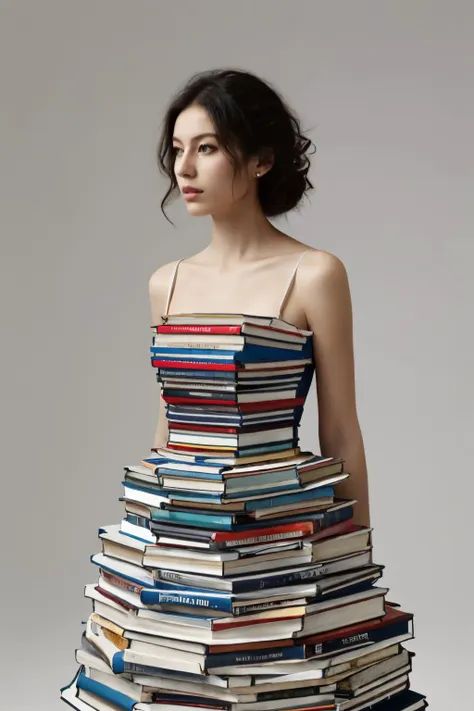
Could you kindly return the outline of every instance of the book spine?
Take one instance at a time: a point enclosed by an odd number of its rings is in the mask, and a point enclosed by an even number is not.
[[[174,592],[170,590],[147,589],[143,589],[140,593],[141,602],[148,605],[168,605],[189,606],[229,612],[231,615],[233,610],[232,599],[228,596],[217,597],[214,595],[206,595],[205,590],[194,591],[188,590],[181,592]]]
[[[315,578],[321,575],[321,570],[326,574],[327,568],[319,568],[311,570],[297,570],[282,574],[277,574],[259,578],[252,578],[245,580],[233,580],[230,578],[226,580],[230,587],[232,593],[244,593],[276,587],[283,587],[287,585],[314,582]],[[172,582],[179,582],[185,586],[187,581],[186,575],[188,574],[172,570],[160,568],[156,570],[156,577],[159,581]],[[317,585],[316,596],[320,593]]]
[[[154,332],[159,333],[195,334],[241,334],[241,325],[220,325],[190,324],[181,324],[179,325],[157,325]]]
[[[323,511],[310,517],[314,520],[314,532],[320,531],[328,527],[349,519],[353,517],[353,506],[346,506],[346,507],[334,510]],[[295,523],[299,520],[303,520],[308,518],[308,514],[301,514],[300,516],[296,515],[293,519]]]
[[[193,707],[218,711],[232,711],[232,703],[221,700],[214,700],[207,696],[198,696],[194,694],[182,694],[170,692],[159,691],[152,694],[152,703],[161,705],[165,704],[177,709],[181,708],[182,706]]]
[[[343,584],[339,584],[336,590],[322,591],[321,595],[325,600],[329,600],[337,598],[343,595],[348,595],[360,592],[363,592],[369,589],[374,585],[376,581],[380,579],[381,573],[375,574],[369,579],[360,582],[354,581],[348,581]]]
[[[115,586],[128,592],[139,594],[143,590],[148,588],[142,585],[138,585],[106,570],[102,568],[101,574],[106,581]]]
[[[161,381],[167,378],[188,378],[193,380],[208,379],[216,380],[218,382],[226,382],[235,383],[237,380],[237,375],[236,371],[214,370],[202,370],[183,368],[159,368],[157,370],[157,375]]]
[[[233,610],[234,617],[238,617],[247,614],[276,609],[280,609],[284,610],[285,607],[294,605],[294,600],[289,599],[284,601],[283,600],[261,603],[256,602],[248,604],[240,605]]]
[[[277,409],[292,408],[298,405],[304,405],[304,398],[299,397],[285,399],[265,401],[240,403],[239,407],[242,412],[262,412]],[[221,399],[214,397],[203,397],[200,393],[199,397],[169,396],[166,392],[162,392],[162,396],[165,401],[170,404],[181,405],[187,404],[222,405],[232,407],[236,405],[236,401],[231,399]]]
[[[328,699],[333,698],[333,694],[328,698],[328,693],[324,688],[324,686],[312,686],[307,687],[290,689],[283,689],[276,691],[261,692],[256,695],[257,697],[256,701],[259,702],[269,701],[283,699],[291,699],[301,697],[319,696],[320,700],[322,695],[326,694],[325,698],[326,702],[315,700],[317,704],[315,711],[336,709],[332,704],[327,704]]]
[[[276,587],[282,587],[293,584],[309,583],[314,581],[317,576],[316,570],[301,570],[279,575],[278,574],[251,580],[232,581],[232,592],[236,593],[247,592],[254,590],[261,590]],[[319,594],[319,589],[317,586],[316,595]]]
[[[167,358],[185,359],[190,356],[196,355],[211,362],[216,356],[223,357],[222,359],[228,362],[236,362],[236,355],[241,356],[243,352],[240,346],[236,346],[233,348],[225,347],[221,344],[196,343],[189,344],[182,344],[174,346],[150,346],[150,353],[153,358]]]
[[[216,401],[230,402],[235,405],[239,403],[235,391],[227,390],[209,390],[209,386],[207,383],[205,389],[201,384],[200,388],[181,388],[163,387],[161,392],[162,396],[166,401],[170,401],[172,398],[181,397],[191,398],[195,401],[211,398]]]
[[[223,482],[223,477],[222,473],[212,472],[202,472],[192,471],[191,468],[187,471],[173,469],[165,467],[160,467],[158,471],[158,475],[160,478],[164,476],[171,477],[175,477],[187,479],[191,482],[197,479],[206,479],[219,482]]]
[[[303,344],[288,344],[288,348],[282,346],[282,341],[269,341],[268,343],[256,344],[249,343],[235,344],[196,342],[181,343],[172,346],[150,345],[150,353],[153,358],[180,357],[185,358],[190,355],[199,355],[203,358],[215,358],[216,354],[221,355],[239,364],[286,360],[298,360],[309,356],[310,350],[307,343]]]
[[[137,662],[123,661],[119,671],[115,671],[115,673],[125,673],[155,676],[161,677],[164,671],[169,672],[161,667],[150,666]],[[203,679],[201,674],[195,674],[191,672],[183,671],[175,671],[176,676],[184,680],[199,682]]]
[[[120,607],[125,609],[129,611],[138,609],[137,607],[115,595],[109,591],[104,589],[98,583],[94,589],[98,592],[104,597],[120,606]],[[93,611],[95,612],[96,608],[96,599],[92,598]],[[86,593],[86,588],[84,592]]]
[[[236,436],[240,434],[241,430],[235,426],[209,425],[186,423],[176,423],[170,425],[170,431],[178,431],[182,434],[187,434],[191,435],[195,432],[206,432],[225,435],[234,435]]]
[[[195,492],[168,488],[167,492],[169,493],[170,503],[176,502],[179,506],[179,501],[183,501],[199,503],[208,503],[221,504],[232,503],[234,499],[239,499],[244,496],[248,497],[261,495],[263,489],[247,490],[226,495],[219,493]],[[298,487],[293,483],[282,483],[266,489],[274,493],[282,491],[293,491]],[[255,505],[251,507],[247,505],[251,502],[237,502],[242,505],[239,510],[244,511],[251,511],[266,507],[260,505],[257,499]],[[279,505],[275,503],[274,506]]]
[[[219,667],[223,667],[246,664],[247,665],[252,664],[253,665],[283,661],[305,660],[305,650],[303,645],[289,647],[278,647],[260,650],[214,654],[208,654],[205,661],[206,669],[210,671],[214,668]]]
[[[163,367],[177,369],[183,367],[189,370],[204,370],[202,371],[214,370],[234,372],[240,369],[238,367],[235,363],[224,362],[222,361],[213,363],[207,360],[201,360],[195,359],[186,361],[186,359],[173,360],[165,358],[152,358],[152,367],[159,368]]]
[[[297,503],[301,501],[313,500],[317,501],[320,498],[332,497],[335,493],[334,487],[330,486],[325,486],[323,487],[315,488],[305,491],[283,495],[275,497],[267,497],[256,500],[245,502],[245,510],[252,511],[262,508],[269,508],[286,504]]]
[[[203,528],[217,528],[221,530],[231,530],[233,525],[231,517],[205,514],[193,514],[165,509],[157,509],[153,508],[151,512],[152,520],[155,521],[174,522],[189,526],[193,526]]]
[[[322,511],[310,514],[306,513],[286,515],[282,513],[281,518],[273,519],[273,525],[278,526],[291,523],[296,525],[300,522],[312,521],[314,525],[314,532],[318,531],[328,526],[350,518],[353,516],[353,506],[348,506],[343,508],[332,511]],[[260,528],[263,523],[259,520],[255,522],[233,526],[233,532],[249,531]]]
[[[356,634],[335,639],[327,640],[317,644],[311,644],[306,646],[306,657],[311,657],[341,652],[362,645],[384,641],[394,637],[410,633],[410,620],[402,620],[393,624],[384,627],[372,629]]]
[[[298,538],[314,533],[317,528],[313,521],[301,521],[293,524],[289,524],[281,526],[276,525],[274,526],[263,528],[259,531],[250,531],[246,534],[242,532],[231,532],[227,533],[223,532],[215,532],[212,538],[217,547],[226,548],[237,547],[242,545],[246,545],[273,542]]]

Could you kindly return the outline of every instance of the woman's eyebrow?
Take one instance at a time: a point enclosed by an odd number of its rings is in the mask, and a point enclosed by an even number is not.
[[[217,134],[213,133],[204,133],[194,136],[190,141],[194,141],[198,140],[207,136],[217,137]],[[174,140],[181,143],[182,142],[178,137],[174,136],[172,140]]]

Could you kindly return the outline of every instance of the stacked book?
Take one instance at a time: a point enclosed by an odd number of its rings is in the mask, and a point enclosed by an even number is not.
[[[75,658],[80,666],[72,683],[62,689],[61,697],[79,711],[199,711],[304,711],[415,711],[427,707],[426,697],[409,689],[412,655],[402,644],[413,637],[413,616],[386,600],[388,589],[380,585],[383,566],[372,561],[372,530],[352,523],[354,501],[337,497],[337,485],[349,476],[340,457],[324,457],[300,449],[298,433],[303,407],[314,373],[311,334],[280,319],[234,314],[176,314],[165,318],[154,330],[151,358],[166,406],[169,434],[168,443],[135,466],[125,467],[123,485],[124,519],[99,530],[102,551],[90,558],[98,569],[98,581],[84,588],[93,605]]]

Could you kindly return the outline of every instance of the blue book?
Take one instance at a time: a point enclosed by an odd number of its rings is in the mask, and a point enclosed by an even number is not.
[[[305,649],[304,645],[295,645],[290,647],[274,647],[265,649],[240,651],[225,653],[208,654],[206,657],[206,669],[212,673],[213,668],[246,664],[259,665],[269,662],[305,660]],[[256,686],[254,691],[258,692],[258,686]],[[297,672],[297,665],[295,665],[295,672]]]
[[[301,521],[316,520],[326,520],[325,525],[328,526],[351,518],[353,514],[353,506],[346,506],[341,509],[298,514],[286,515],[263,522],[259,520],[245,523],[229,521],[227,517],[217,515],[191,514],[187,512],[173,511],[162,509],[151,508],[151,521],[162,522],[218,531],[241,531],[262,528],[263,524],[274,526]],[[149,526],[153,532],[153,525]]]
[[[212,591],[207,589],[188,587],[182,585],[157,581],[155,589],[141,590],[140,595],[141,601],[147,605],[169,605],[186,608],[193,607],[208,610],[210,619],[220,619],[212,616],[212,610],[229,613],[229,615],[238,616],[260,612],[264,609],[269,610],[276,607],[281,609],[281,604],[278,600],[275,604],[266,603],[263,608],[257,597],[246,604],[239,602],[236,595],[232,593]],[[355,588],[353,592],[358,592],[360,588]],[[288,605],[292,604],[290,599]],[[348,594],[345,590],[343,594]]]
[[[161,367],[157,367],[157,374],[159,377],[160,381],[170,378],[188,378],[198,381],[201,379],[214,379],[218,381],[225,381],[236,382],[238,375],[237,371],[203,370],[180,368],[169,368],[159,366]]]
[[[152,456],[143,459],[142,462],[147,462],[153,465],[156,465],[155,469],[158,474],[164,470],[176,473],[177,475],[181,475],[181,471],[170,468],[169,465],[171,460],[168,458]],[[210,461],[199,465],[200,468],[205,468],[206,471],[219,473],[229,468],[228,465],[221,464]],[[189,472],[193,473],[196,466],[195,462],[180,462],[189,468]],[[185,470],[182,474],[186,474]]]
[[[297,465],[293,465],[280,470],[274,469],[261,473],[257,471],[254,473],[249,473],[241,477],[226,476],[226,471],[222,471],[223,467],[220,467],[220,472],[207,473],[190,470],[186,471],[178,470],[167,467],[159,467],[158,472],[159,476],[177,477],[192,480],[206,479],[219,481],[224,484],[226,494],[229,496],[234,488],[236,492],[243,483],[249,484],[256,488],[259,486],[270,484],[277,486],[283,482],[287,482],[291,480],[296,488],[301,488]]]
[[[106,701],[116,705],[125,711],[132,711],[138,702],[134,699],[117,690],[107,686],[104,684],[86,676],[82,670],[77,679],[77,687],[93,694]]]
[[[242,347],[223,349],[209,349],[174,347],[150,346],[150,352],[151,358],[177,362],[188,359],[192,356],[199,356],[200,361],[224,363],[248,363],[302,359],[312,357],[312,347],[309,340],[299,349],[287,349],[271,345],[267,346],[251,344],[246,344]]]
[[[166,509],[159,509],[153,508],[151,511],[151,517],[152,521],[178,523],[188,526],[193,526],[207,528],[214,528],[217,530],[234,530],[236,519],[225,515],[212,514],[192,513],[177,511],[173,511]]]
[[[179,505],[178,501],[184,501],[197,504],[206,503],[213,503],[217,505],[229,503],[236,499],[241,499],[252,496],[259,496],[263,493],[267,493],[272,494],[286,491],[290,492],[301,489],[298,485],[294,483],[276,485],[271,488],[267,487],[262,492],[262,489],[248,490],[244,492],[236,492],[232,495],[210,492],[197,492],[187,491],[180,489],[173,489],[167,488],[167,494],[170,499],[170,503],[175,503]],[[244,502],[238,502],[242,504],[242,510],[244,510]]]
[[[204,472],[177,470],[166,467],[159,467],[158,472],[157,472],[160,477],[164,475],[171,477],[188,478],[192,481],[196,479],[205,479],[210,480],[223,481],[223,477],[222,474],[215,471]],[[219,467],[220,470],[223,467]]]
[[[173,368],[167,368],[157,367],[157,381],[171,383],[177,379],[184,380],[189,380],[190,382],[211,381],[210,386],[228,385],[232,385],[238,389],[248,389],[265,385],[289,383],[295,384],[304,376],[305,370],[295,373],[285,373],[285,371],[275,374],[271,373],[259,374],[251,377],[239,378],[240,371],[201,370],[195,369]]]
[[[263,343],[252,343],[254,336],[247,334],[240,334],[244,339],[239,343],[230,343],[224,334],[223,339],[219,344],[206,342],[206,336],[200,337],[201,334],[195,334],[199,339],[199,345],[195,348],[197,341],[193,344],[192,340],[195,336],[191,335],[190,346],[186,343],[171,345],[163,345],[163,336],[159,334],[153,333],[151,347],[160,349],[166,351],[176,349],[188,351],[192,350],[205,351],[225,350],[234,351],[243,351],[255,349],[262,350],[282,351],[285,353],[302,353],[305,349],[312,352],[312,341],[310,336],[308,336],[298,342],[291,342],[261,336]],[[225,345],[229,347],[223,349],[213,347],[217,345]],[[205,348],[200,347],[204,343],[209,347]],[[274,360],[280,360],[275,357]]]
[[[224,405],[218,413],[210,406],[200,407],[196,405],[175,405],[171,403],[166,406],[166,417],[171,421],[188,421],[192,423],[199,423],[213,425],[220,424],[223,426],[244,426],[252,424],[263,424],[279,421],[291,420],[295,424],[301,418],[303,410],[303,406],[299,405],[283,407],[276,411],[268,410],[251,414],[256,415],[249,418],[249,415],[243,413],[237,408]]]
[[[365,562],[369,556],[368,552],[364,552],[323,563],[304,564],[275,572],[269,571],[263,571],[257,574],[253,573],[226,578],[222,578],[159,568],[156,572],[157,577],[154,588],[164,582],[174,582],[186,586],[200,585],[206,590],[212,591],[216,590],[235,594],[258,591],[295,585],[303,585],[317,584],[313,597],[320,597],[322,593],[331,583],[330,576],[338,574],[353,574],[368,569],[372,570],[373,566]],[[344,590],[343,595],[348,594]]]
[[[321,486],[281,495],[276,497],[272,496],[259,499],[256,499],[245,502],[245,510],[250,511],[256,511],[262,508],[271,508],[271,507],[313,500],[317,503],[317,500],[321,498],[333,497],[335,493],[334,487],[330,486]]]
[[[161,506],[162,500],[169,499],[199,503],[221,503],[226,498],[223,494],[211,492],[194,492],[177,489],[147,486],[124,480],[122,484],[132,491],[142,492],[156,497],[155,507]],[[296,484],[282,485],[274,487],[270,493],[285,490],[291,490],[291,495],[295,499],[289,499],[287,494],[276,497],[267,497],[245,502],[245,510],[252,510],[310,499],[316,499],[334,495],[334,487],[322,487],[318,489],[302,490]],[[264,492],[260,489],[243,492],[238,492],[229,498],[243,498],[247,496],[259,495]]]
[[[167,410],[166,417],[171,425],[175,423],[194,424],[200,424],[204,426],[213,426],[218,425],[224,427],[244,427],[251,424],[259,425],[263,427],[268,424],[272,424],[276,423],[282,426],[291,419],[291,424],[295,426],[295,418],[291,415],[283,415],[274,414],[270,411],[261,411],[262,417],[244,421],[243,417],[231,414],[222,416],[217,420],[212,414],[180,414],[182,413],[172,414]],[[206,405],[206,409],[212,407]]]
[[[269,496],[242,502],[242,511],[256,511],[262,509],[304,501],[309,501],[314,500],[316,503],[319,498],[333,497],[335,492],[334,487],[330,486],[315,488],[307,490],[302,490],[294,484],[275,486],[272,492],[290,490],[290,493],[277,496]],[[243,492],[238,492],[232,496],[210,493],[198,493],[167,489],[166,492],[172,501],[183,501],[199,503],[221,503],[227,499],[238,498],[242,498],[250,496],[258,496],[265,492],[259,489]],[[294,488],[298,488],[297,492]]]
[[[186,588],[182,590],[176,590],[170,589],[160,581],[157,580],[155,589],[143,590],[140,593],[140,598],[143,603],[147,605],[179,605],[196,607],[233,613],[233,602],[232,597],[225,593],[214,592],[206,590]]]
[[[234,453],[225,457],[220,453],[205,454],[204,452],[197,452],[190,450],[185,452],[183,451],[176,452],[176,456],[184,455],[187,460],[180,460],[184,463],[192,463],[200,465],[206,465],[210,463],[224,465],[228,468],[232,468],[239,465],[238,458]],[[299,448],[291,448],[296,451],[290,454],[299,454]]]
[[[142,603],[150,605],[157,604],[162,593],[175,593],[179,596],[173,604],[178,605],[180,599],[185,600],[192,595],[197,603],[202,601],[206,602],[202,607],[229,613],[235,616],[248,614],[261,611],[261,605],[258,597],[242,605],[243,595],[247,598],[249,592],[255,591],[256,597],[260,588],[255,585],[252,577],[232,582],[235,587],[245,585],[249,587],[253,585],[250,589],[228,592],[215,591],[205,588],[192,587],[183,583],[160,580],[156,582],[156,590],[150,588],[139,593]],[[330,580],[326,589],[317,583],[311,582],[314,586],[314,594],[308,594],[304,596],[311,602],[321,599],[330,599],[337,598],[368,590],[382,575],[382,566],[374,565],[348,572],[344,575],[335,575],[337,582],[333,582],[336,589],[332,589]],[[385,638],[380,636],[380,640],[376,639],[370,641],[379,641]],[[270,604],[266,609],[270,609],[274,606]],[[291,595],[291,587],[288,591]],[[306,586],[305,581],[301,584]]]

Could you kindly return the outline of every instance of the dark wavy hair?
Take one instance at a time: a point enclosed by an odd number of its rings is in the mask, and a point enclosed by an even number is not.
[[[174,96],[164,116],[162,131],[157,148],[158,165],[162,174],[169,178],[170,185],[161,203],[161,210],[170,223],[163,207],[180,194],[174,170],[174,154],[172,140],[176,119],[181,112],[192,104],[198,104],[206,110],[212,122],[221,147],[228,157],[234,169],[234,177],[241,167],[241,161],[248,161],[252,156],[273,157],[273,166],[258,180],[258,195],[263,212],[268,218],[281,215],[297,207],[307,191],[314,188],[307,176],[310,165],[308,150],[311,146],[316,147],[311,140],[303,136],[299,119],[276,90],[251,72],[232,68],[210,70],[194,74]],[[235,148],[242,154],[240,160]]]

